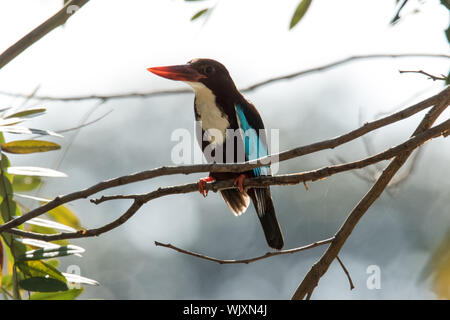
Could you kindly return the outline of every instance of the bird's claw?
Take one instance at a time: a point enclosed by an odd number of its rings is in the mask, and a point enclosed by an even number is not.
[[[243,181],[249,177],[245,174],[240,174],[234,181],[234,185],[238,187],[239,191],[243,193],[245,192],[245,190],[243,186]]]
[[[198,188],[200,193],[205,197],[208,195],[208,190],[205,190],[205,187],[208,182],[213,182],[214,180],[214,178],[210,176],[209,177],[200,179],[198,182]]]

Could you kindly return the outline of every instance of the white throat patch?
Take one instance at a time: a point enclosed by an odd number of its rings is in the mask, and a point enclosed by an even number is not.
[[[195,95],[195,108],[198,115],[199,115],[203,130],[210,133],[208,136],[209,142],[215,145],[222,145],[225,139],[226,131],[229,127],[230,123],[227,115],[222,112],[217,106],[215,100],[216,98],[212,91],[203,84],[198,82],[185,82],[188,84],[194,89]],[[222,134],[217,134],[219,132]]]

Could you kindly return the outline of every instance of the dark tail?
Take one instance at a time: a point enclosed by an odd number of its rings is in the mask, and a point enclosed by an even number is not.
[[[273,248],[279,250],[283,248],[284,242],[282,232],[276,217],[275,211],[272,200],[269,188],[253,188],[248,190],[248,193],[251,198],[256,210],[262,226],[268,245]]]

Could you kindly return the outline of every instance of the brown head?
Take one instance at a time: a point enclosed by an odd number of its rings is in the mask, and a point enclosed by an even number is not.
[[[159,76],[173,80],[183,81],[186,82],[195,88],[196,84],[201,83],[211,90],[216,96],[223,92],[228,92],[228,94],[237,90],[232,79],[227,70],[221,63],[212,59],[197,58],[189,61],[187,64],[170,66],[148,68],[147,70]]]

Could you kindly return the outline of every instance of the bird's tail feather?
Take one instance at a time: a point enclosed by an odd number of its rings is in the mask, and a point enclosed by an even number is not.
[[[273,248],[280,250],[284,246],[284,242],[282,232],[276,217],[275,211],[272,200],[269,188],[254,188],[247,190],[253,202],[262,226],[268,245]]]
[[[236,189],[227,189],[223,190],[220,190],[220,192],[225,201],[230,209],[234,214],[238,216],[245,212],[248,207],[250,202],[250,198],[247,194],[243,193]]]

